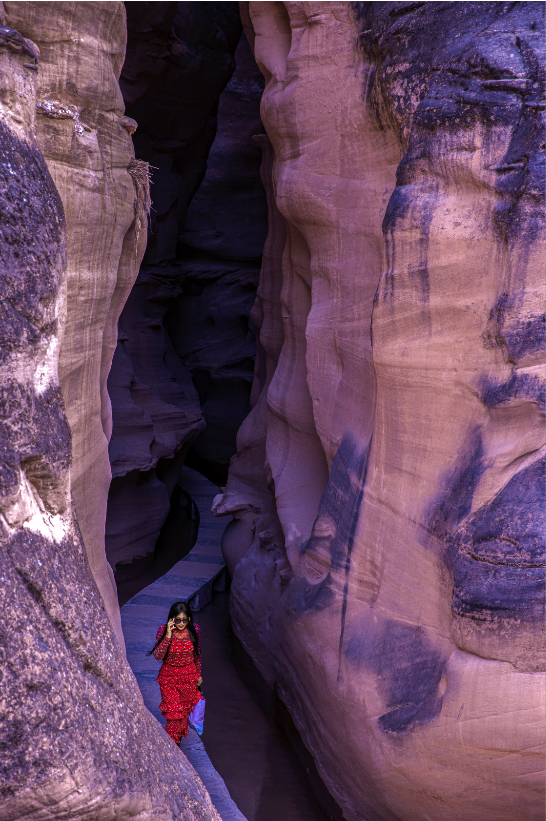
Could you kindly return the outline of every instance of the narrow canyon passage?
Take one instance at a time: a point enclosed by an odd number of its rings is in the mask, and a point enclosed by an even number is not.
[[[106,551],[115,569],[120,606],[152,582],[158,581],[193,547],[199,517],[177,480],[182,462],[203,472],[212,481],[225,486],[229,461],[235,452],[235,434],[247,413],[257,348],[250,313],[254,302],[267,223],[264,193],[260,179],[261,146],[253,137],[264,133],[258,110],[264,83],[243,33],[236,3],[221,3],[209,8],[203,3],[166,4],[157,10],[127,2],[129,41],[121,82],[128,113],[139,124],[134,139],[137,157],[150,163],[152,207],[148,246],[137,281],[120,318],[118,345],[108,383],[113,402],[113,433],[110,448],[113,472],[106,531]],[[259,709],[232,664],[228,593],[215,593],[214,601],[195,616],[202,627],[207,718],[203,743],[239,808],[250,821],[322,821],[326,818],[311,790],[304,770],[283,732]],[[234,68],[232,79],[220,95],[215,113],[215,99]],[[155,75],[147,73],[153,63]]]
[[[147,247],[137,278],[119,319],[117,343],[107,383],[112,405],[112,434],[109,446],[112,477],[109,493],[105,535],[106,553],[123,597],[152,565],[160,569],[168,559],[161,546],[175,526],[181,532],[188,527],[177,481],[183,463],[200,471],[219,486],[226,484],[229,461],[236,451],[235,435],[248,412],[256,352],[255,332],[250,317],[258,283],[262,251],[267,230],[267,208],[260,174],[261,148],[252,138],[264,132],[259,111],[263,80],[243,33],[237,3],[151,3],[127,2],[128,44],[120,81],[128,116],[134,119],[135,155],[150,171],[151,206]],[[185,533],[171,555],[173,563],[182,557],[188,539]]]
[[[0,1],[0,821],[524,821],[544,821],[545,706],[545,510],[544,115],[546,107],[545,5],[537,2],[245,2]],[[207,712],[203,740],[193,731],[176,746],[161,725],[158,660],[148,653],[172,603],[184,598],[201,626]],[[186,643],[163,672],[194,700],[199,665]]]
[[[213,601],[195,616],[202,629],[204,687],[207,700],[207,713],[203,741],[211,761],[223,778],[234,801],[249,821],[328,821],[328,817],[319,805],[311,789],[305,771],[283,732],[267,718],[254,700],[232,662],[233,642],[229,613],[229,592],[214,593]]]
[[[196,471],[184,467],[181,478],[186,495],[192,494],[192,508],[196,507],[200,524],[195,538],[187,543],[188,554],[173,567],[166,567],[163,575],[157,574],[163,556],[180,554],[180,532],[174,528],[170,531],[170,542],[165,536],[158,564],[124,586],[123,599],[131,592],[130,601],[120,601],[128,660],[135,674],[146,705],[163,726],[165,722],[158,709],[160,697],[156,676],[160,665],[154,659],[145,657],[147,646],[145,635],[149,644],[173,599],[181,598],[189,600],[195,608],[194,617],[201,629],[204,690],[207,701],[205,728],[202,740],[211,763],[225,783],[231,797],[248,821],[273,821],[280,818],[290,821],[329,821],[311,789],[308,775],[312,762],[308,761],[303,766],[284,732],[275,720],[276,703],[253,663],[232,635],[229,611],[229,590],[210,590],[207,577],[213,578],[223,566],[219,543],[223,527],[222,521],[211,516],[210,509],[216,488]],[[199,740],[193,730],[180,747],[195,767],[198,760],[205,769],[198,771],[208,789],[214,783],[214,774],[199,754]],[[214,801],[222,817],[232,818],[225,801]],[[225,588],[225,567],[222,575],[214,584],[214,588]]]

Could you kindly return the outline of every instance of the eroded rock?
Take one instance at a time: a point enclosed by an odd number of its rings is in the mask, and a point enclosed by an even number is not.
[[[123,574],[132,572],[128,566],[136,559],[140,568],[144,557],[153,558],[153,551],[170,509],[170,500],[189,447],[205,427],[197,390],[164,329],[164,315],[182,291],[186,271],[177,256],[177,244],[189,204],[205,173],[208,152],[215,136],[217,99],[234,70],[233,54],[242,31],[237,6],[229,2],[206,6],[194,3],[128,4],[128,48],[120,82],[128,116],[139,124],[134,137],[136,156],[152,166],[150,229],[146,253],[136,282],[120,318],[117,347],[109,380],[113,409],[113,432],[110,447],[113,480],[109,497],[105,547],[112,564],[123,564]]]
[[[273,148],[272,189],[284,230],[272,228],[268,242],[275,261],[262,267],[260,290],[280,293],[280,303],[258,300],[260,348],[257,360],[255,407],[241,428],[226,492],[215,500],[218,514],[234,513],[224,539],[225,558],[233,573],[231,614],[238,637],[285,701],[329,789],[348,819],[378,821],[540,819],[543,811],[543,604],[544,567],[535,551],[542,528],[534,506],[543,496],[543,134],[540,123],[544,104],[543,10],[537,4],[373,3],[274,3],[241,4],[244,27],[266,81],[261,115]]]
[[[235,72],[219,99],[217,133],[208,157],[205,177],[188,210],[178,248],[186,278],[183,293],[172,304],[166,317],[166,326],[174,348],[191,374],[198,393],[207,427],[194,443],[190,456],[198,468],[219,484],[224,486],[230,460],[236,450],[236,434],[248,412],[256,348],[254,328],[249,320],[256,293],[261,257],[267,229],[266,199],[260,179],[261,152],[258,144],[263,130],[259,112],[263,81],[245,37],[241,36],[235,55]]]
[[[39,146],[36,104],[41,86],[38,74],[26,67],[27,49],[0,49],[0,340],[0,548],[2,552],[0,595],[1,626],[0,775],[0,816],[5,821],[60,819],[113,819],[220,821],[209,797],[192,768],[147,711],[116,636],[83,541],[71,496],[71,433],[58,374],[60,341],[67,323],[66,278],[71,275],[70,252],[74,238],[67,235],[70,218],[66,221],[62,201]],[[39,12],[58,33],[75,7],[69,4],[40,4]],[[114,16],[122,11],[121,4],[89,4],[97,14]],[[35,4],[17,4],[21,20],[39,13]],[[20,43],[24,36],[10,27],[10,42]],[[79,316],[84,327],[90,315]]]
[[[126,40],[124,4],[84,3],[62,4],[4,3],[7,24],[38,45],[39,67],[37,74],[35,135],[62,201],[66,220],[67,274],[63,284],[60,344],[59,377],[72,439],[71,485],[79,526],[93,572],[121,645],[123,641],[114,580],[103,549],[109,475],[108,442],[111,432],[111,406],[105,385],[117,338],[117,319],[135,279],[146,242],[146,216],[143,200],[128,168],[135,157],[130,135],[124,127],[124,105],[118,83]]]

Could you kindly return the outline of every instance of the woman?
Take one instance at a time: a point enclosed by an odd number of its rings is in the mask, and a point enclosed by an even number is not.
[[[171,606],[166,624],[161,625],[157,632],[155,646],[147,655],[153,654],[156,659],[163,662],[157,678],[161,691],[162,700],[159,707],[166,720],[166,732],[178,746],[182,737],[188,737],[188,717],[194,707],[202,697],[198,689],[202,682],[201,672],[200,627],[194,623],[189,605],[183,601],[178,601]]]

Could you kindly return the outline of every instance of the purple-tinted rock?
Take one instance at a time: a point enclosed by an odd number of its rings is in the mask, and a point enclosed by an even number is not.
[[[0,659],[0,817],[5,821],[25,819],[96,819],[131,818],[142,821],[218,821],[218,816],[194,770],[146,709],[135,680],[116,637],[84,545],[71,496],[72,441],[58,376],[59,340],[75,317],[66,312],[67,245],[67,230],[63,205],[36,139],[36,66],[13,27],[0,27],[0,63],[2,118],[0,125],[0,531]],[[61,28],[64,13],[70,14],[82,38],[97,32],[85,27],[85,15],[94,9],[45,4],[49,24]],[[114,3],[100,13],[117,17],[123,8]],[[27,3],[16,13],[32,17],[36,8]],[[91,513],[97,498],[86,500]]]
[[[166,317],[166,326],[174,347],[191,374],[198,393],[207,427],[194,443],[190,456],[193,464],[218,483],[224,485],[228,464],[236,449],[236,433],[248,413],[256,349],[255,333],[250,317],[258,282],[258,271],[267,228],[267,205],[260,177],[261,150],[253,137],[263,132],[259,111],[263,80],[243,34],[235,53],[236,69],[219,101],[217,134],[209,154],[206,175],[189,208],[179,247],[186,279],[183,294],[174,301]]]
[[[484,821],[542,819],[544,812],[544,589],[543,546],[544,352],[541,343],[544,308],[544,7],[534,3],[250,3],[241,3],[243,19],[266,83],[260,111],[274,152],[270,186],[286,230],[269,223],[275,264],[263,264],[259,289],[274,294],[275,272],[281,273],[280,297],[262,302],[253,409],[241,427],[225,493],[216,498],[217,514],[234,513],[222,542],[233,577],[229,600],[234,630],[268,682],[286,704],[331,793],[351,821]]]
[[[170,499],[188,448],[205,426],[198,395],[190,375],[175,352],[164,328],[164,315],[182,290],[185,272],[176,257],[178,237],[189,202],[204,176],[208,152],[215,135],[217,99],[234,69],[233,54],[242,30],[237,7],[229,2],[205,6],[199,3],[127,3],[128,37],[127,54],[120,81],[128,115],[139,123],[134,139],[136,156],[152,165],[152,206],[147,250],[139,274],[120,319],[118,343],[108,384],[112,400],[113,432],[109,448],[113,478],[108,505],[105,548],[112,564],[153,556],[154,547],[169,510]]]

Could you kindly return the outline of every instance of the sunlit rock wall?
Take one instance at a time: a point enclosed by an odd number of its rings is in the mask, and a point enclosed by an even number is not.
[[[144,556],[152,562],[155,544],[169,512],[171,497],[188,449],[205,427],[197,390],[164,329],[164,315],[182,290],[185,272],[177,253],[178,236],[184,225],[187,208],[205,173],[208,152],[215,136],[218,98],[234,70],[233,56],[242,30],[237,5],[233,3],[149,3],[127,2],[128,28],[127,54],[120,82],[128,115],[139,124],[134,137],[136,156],[152,165],[152,205],[148,243],[142,266],[119,322],[118,342],[108,383],[113,405],[113,435],[109,446],[113,480],[110,490],[106,531],[106,550],[110,563],[126,576],[142,572]]]
[[[9,3],[0,10],[0,541],[1,559],[0,610],[0,815],[2,821],[51,820],[220,821],[192,767],[147,711],[106,612],[104,592],[77,519],[83,507],[77,489],[91,463],[76,464],[84,446],[65,406],[74,411],[77,396],[66,395],[68,358],[63,361],[63,345],[76,344],[78,326],[91,359],[98,359],[96,333],[102,340],[103,328],[93,325],[93,307],[101,313],[107,329],[116,280],[108,287],[101,282],[99,260],[92,272],[76,264],[75,217],[71,209],[79,200],[92,238],[80,237],[88,252],[102,213],[110,207],[108,185],[127,186],[126,231],[134,219],[132,181],[120,163],[131,158],[130,143],[122,143],[115,165],[105,148],[104,166],[98,166],[92,150],[98,139],[92,108],[82,121],[90,130],[80,135],[71,116],[59,122],[71,130],[54,132],[48,144],[40,107],[53,72],[53,56],[70,53],[72,100],[78,100],[84,82],[91,83],[87,50],[104,55],[123,48],[123,5],[116,3]],[[99,371],[89,364],[89,385],[81,385],[80,411],[92,431],[100,393]],[[98,487],[84,499],[83,521],[90,510],[98,517],[106,502]],[[64,95],[68,84],[58,71],[54,112],[69,104]],[[106,145],[115,143],[114,112],[109,112],[104,125]],[[84,300],[91,274],[97,283],[97,306]],[[123,236],[118,225],[118,257],[114,257],[114,274],[123,259]],[[40,19],[40,49],[27,37]],[[43,148],[57,146],[61,160],[44,159]],[[77,303],[69,279],[79,277],[82,296]],[[87,154],[78,141],[81,137],[92,140]],[[72,177],[72,199],[62,200]],[[57,175],[58,191],[47,163]],[[15,16],[24,34],[13,28]],[[132,241],[131,254],[139,252]]]
[[[107,495],[110,481],[108,442],[111,432],[111,409],[106,384],[117,337],[117,320],[134,281],[146,242],[146,218],[142,208],[134,208],[137,195],[128,167],[134,155],[131,137],[132,123],[124,117],[124,105],[118,83],[127,38],[123,3],[41,3],[5,2],[7,24],[35,42],[42,54],[36,77],[36,137],[63,204],[66,220],[67,270],[61,314],[59,377],[72,438],[71,486],[79,525],[90,565],[121,643],[122,637],[114,581],[105,557],[104,540]]]
[[[351,821],[519,821],[543,816],[544,584],[543,556],[544,414],[544,191],[544,9],[537,3],[253,3],[240,5],[246,32],[266,81],[261,117],[273,147],[269,229],[255,314],[260,339],[252,411],[241,428],[226,493],[216,498],[217,515],[234,514],[224,536],[224,551],[233,575],[231,606],[235,631],[270,683],[275,683],[331,792]]]

